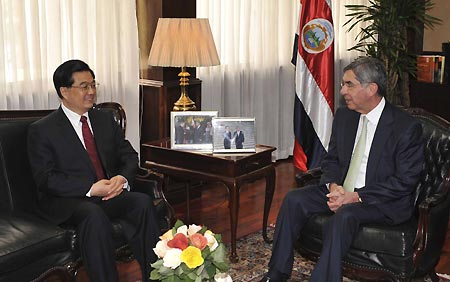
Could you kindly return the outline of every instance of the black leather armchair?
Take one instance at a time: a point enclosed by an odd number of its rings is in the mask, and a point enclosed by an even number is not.
[[[53,225],[40,219],[34,212],[37,202],[36,188],[32,177],[27,154],[27,134],[28,126],[33,122],[51,112],[51,110],[45,110],[39,111],[34,110],[30,111],[0,111],[0,282],[44,281],[49,277],[57,276],[57,281],[73,281],[77,271],[81,265],[80,256],[76,246],[76,237],[73,229]],[[173,210],[165,199],[160,176],[142,168],[134,183],[136,190],[150,194],[154,200],[160,220],[162,229],[168,229],[173,219]],[[115,223],[114,228],[118,259],[126,260],[132,258],[119,224]],[[126,120],[125,113],[120,105],[116,103],[106,103],[97,105],[98,110],[112,111],[118,122],[125,130]]]
[[[344,275],[353,278],[364,281],[411,281],[412,279],[429,275],[434,282],[439,280],[435,272],[435,267],[438,262],[445,239],[449,217],[450,199],[449,195],[450,183],[450,123],[421,109],[408,109],[407,111],[419,119],[423,127],[423,135],[426,142],[426,160],[420,180],[415,192],[416,203],[414,216],[407,222],[396,226],[384,226],[372,224],[362,226],[349,252],[343,261]],[[316,261],[320,254],[322,243],[322,227],[328,219],[328,215],[314,215],[304,228],[295,248],[305,257]],[[296,177],[300,187],[319,180],[320,176],[320,169],[314,169]]]

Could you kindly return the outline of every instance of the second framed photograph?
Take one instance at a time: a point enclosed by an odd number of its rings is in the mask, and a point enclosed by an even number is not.
[[[213,153],[248,153],[257,151],[256,150],[255,118],[229,117],[221,118],[212,118],[213,132]]]
[[[182,112],[171,112],[171,149],[192,150],[198,150],[212,152],[213,147],[212,128],[212,119],[217,116],[217,111],[186,111]]]

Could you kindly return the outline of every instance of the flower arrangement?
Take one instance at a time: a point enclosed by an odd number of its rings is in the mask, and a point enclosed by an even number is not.
[[[153,250],[159,259],[151,265],[154,268],[150,276],[150,280],[157,280],[165,282],[190,281],[195,282],[207,281],[226,282],[232,282],[231,277],[226,273],[229,269],[229,262],[225,245],[222,243],[220,234],[215,234],[204,226],[194,225],[188,226],[178,219],[173,228],[163,234]]]

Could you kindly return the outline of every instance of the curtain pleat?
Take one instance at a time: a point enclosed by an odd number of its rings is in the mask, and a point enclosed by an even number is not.
[[[197,73],[202,82],[202,110],[219,110],[219,116],[256,117],[256,143],[276,146],[275,159],[283,159],[292,155],[294,138],[293,127],[293,117],[295,90],[294,85],[294,68],[291,64],[294,37],[298,19],[299,0],[213,0],[197,0],[197,18],[209,18],[212,31],[222,65],[213,67],[197,68]],[[347,28],[342,26],[346,19],[345,4],[364,4],[369,0],[333,0],[332,6],[335,34],[335,68],[335,97],[337,106],[340,100],[339,85],[342,75],[342,68],[359,54],[346,51],[354,44],[355,32],[347,33]]]
[[[52,78],[54,70],[63,62],[70,59],[80,59],[89,64],[96,74],[96,79],[100,84],[98,92],[98,102],[114,101],[122,104],[126,111],[128,120],[127,135],[135,149],[139,150],[139,61],[136,10],[135,0],[45,0],[39,1],[17,0],[0,0],[0,109],[5,110],[36,109],[53,109],[58,107],[60,102],[53,85]]]

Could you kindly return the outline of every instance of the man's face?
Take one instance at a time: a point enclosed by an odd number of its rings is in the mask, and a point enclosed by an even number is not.
[[[368,113],[370,111],[368,108],[368,99],[370,98],[368,84],[362,84],[357,80],[355,75],[352,70],[348,70],[343,74],[342,84],[340,92],[343,97],[348,108],[364,114]]]
[[[69,109],[81,115],[85,113],[90,109],[91,109],[96,101],[96,96],[95,81],[90,72],[88,71],[81,72],[76,72],[72,75],[74,82],[71,87],[61,87],[61,93],[63,97],[62,103]]]

